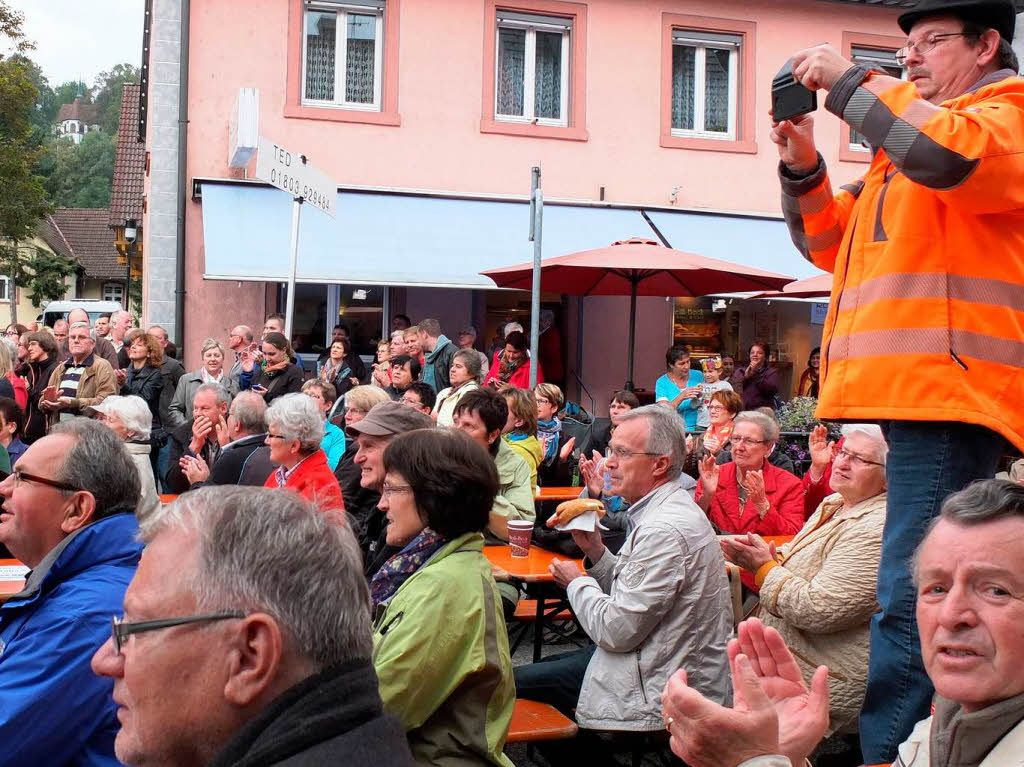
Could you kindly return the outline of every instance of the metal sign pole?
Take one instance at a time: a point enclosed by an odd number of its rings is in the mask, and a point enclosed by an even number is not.
[[[300,216],[303,201],[303,197],[294,197],[291,239],[291,249],[289,275],[287,291],[284,335],[290,341],[292,337],[292,330],[295,300],[298,247]]]
[[[539,361],[539,326],[541,279],[542,240],[543,198],[541,186],[541,168],[535,165],[532,169],[531,182],[531,222],[530,239],[534,244],[534,259],[532,281],[530,337],[530,349],[532,356],[530,367],[529,384],[531,390],[536,386]]]

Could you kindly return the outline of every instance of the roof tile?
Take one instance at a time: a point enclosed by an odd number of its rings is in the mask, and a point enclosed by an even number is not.
[[[114,244],[114,236],[108,224],[108,210],[103,208],[57,208],[50,216],[46,217],[40,227],[40,235],[56,252],[72,257],[79,262],[88,278],[125,280],[126,267],[117,263],[118,253]]]
[[[109,215],[109,227],[122,226],[127,219],[134,219],[141,224],[143,216],[143,206],[145,171],[145,144],[138,140],[138,121],[140,86],[136,84],[125,84],[123,92]]]

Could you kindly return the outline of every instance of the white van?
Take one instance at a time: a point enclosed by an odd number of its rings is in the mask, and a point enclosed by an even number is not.
[[[47,326],[53,327],[58,319],[66,319],[72,309],[81,308],[89,314],[90,324],[94,325],[101,314],[109,314],[124,308],[120,302],[95,299],[73,299],[67,300],[52,301],[45,306],[43,313],[36,319]]]

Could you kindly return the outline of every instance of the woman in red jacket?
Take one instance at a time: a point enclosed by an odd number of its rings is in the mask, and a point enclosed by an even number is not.
[[[277,398],[266,411],[267,435],[265,442],[270,448],[270,461],[278,466],[266,481],[265,487],[292,490],[308,500],[316,502],[322,511],[344,511],[344,504],[339,484],[320,445],[324,434],[324,420],[313,399],[303,394],[290,393]]]
[[[505,385],[526,389],[530,388],[530,370],[531,364],[537,364],[537,383],[542,383],[544,380],[539,363],[532,359],[529,355],[526,335],[520,331],[513,331],[506,336],[504,349],[496,352],[483,385],[498,388]]]
[[[733,460],[718,467],[712,455],[701,461],[696,500],[715,526],[723,533],[728,534],[792,535],[798,532],[804,523],[802,483],[796,476],[769,463],[768,459],[778,438],[779,428],[773,419],[762,413],[746,411],[735,417],[731,439]]]

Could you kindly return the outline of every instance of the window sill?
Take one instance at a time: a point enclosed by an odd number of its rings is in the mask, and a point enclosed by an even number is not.
[[[487,133],[537,138],[544,138],[574,141],[589,141],[589,134],[584,128],[574,127],[563,127],[495,120],[491,118],[482,118],[480,124],[480,132]]]
[[[321,107],[286,105],[284,109],[284,117],[291,118],[332,121],[391,126],[400,126],[401,122],[400,115],[396,112],[384,112],[360,110],[350,110],[327,107]]]
[[[743,140],[726,140],[668,135],[662,134],[660,138],[660,146],[667,148],[738,153],[757,154],[757,142],[751,139]]]

